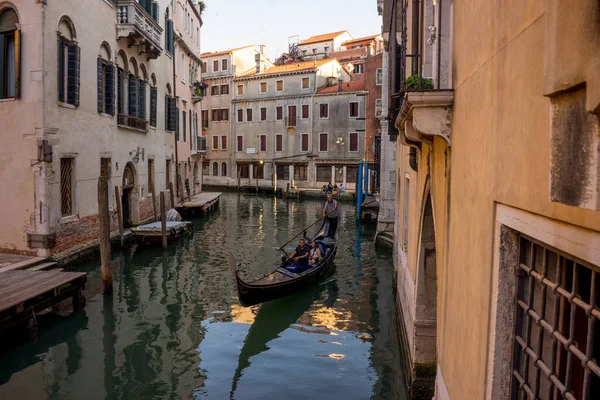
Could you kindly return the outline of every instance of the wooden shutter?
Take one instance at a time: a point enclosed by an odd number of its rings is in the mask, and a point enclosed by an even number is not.
[[[107,64],[105,67],[105,100],[105,112],[110,115],[115,116],[115,67],[111,64]]]
[[[104,112],[104,96],[103,73],[103,63],[101,58],[98,58],[97,61],[97,111],[100,113]]]
[[[159,12],[159,5],[157,2],[153,2],[152,5],[152,16],[154,20],[158,22]]]
[[[125,113],[124,106],[124,71],[120,68],[118,68],[117,73],[117,104],[118,112],[119,114],[123,114]]]
[[[169,114],[169,130],[174,131],[176,131],[177,127],[177,115],[178,111],[176,105],[176,100],[174,97],[170,97],[169,100],[169,109],[170,107]]]
[[[128,108],[128,115],[133,117],[137,116],[137,91],[138,87],[136,77],[130,73],[129,77],[128,86],[129,101]]]
[[[64,83],[65,70],[64,59],[64,54],[65,42],[63,36],[57,36],[57,61],[58,61],[57,65],[58,69],[57,73],[58,97],[59,102],[65,102]]]
[[[139,103],[138,112],[138,117],[142,119],[146,119],[146,84],[143,80],[139,80],[138,83],[138,105]]]
[[[157,88],[153,87],[150,90],[150,124],[152,127],[156,127],[157,123]]]
[[[15,30],[14,33],[14,98],[16,99],[20,98],[21,80],[21,52],[22,34],[21,30]]]
[[[175,122],[175,127],[176,137],[176,141],[179,141],[179,108],[177,107],[174,108]],[[174,104],[174,101],[171,102]],[[174,100],[173,98],[172,100]]]
[[[71,104],[78,107],[80,102],[80,47],[73,43],[69,43],[67,47],[67,103]]]
[[[182,115],[183,131],[183,142],[186,142],[186,129],[187,125],[186,112],[184,111],[182,111]]]

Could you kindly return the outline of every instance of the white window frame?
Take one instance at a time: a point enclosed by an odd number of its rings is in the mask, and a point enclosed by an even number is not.
[[[280,153],[283,152],[283,134],[276,134],[275,137],[275,142],[274,149],[276,153]],[[281,137],[281,150],[277,150],[277,138],[280,137]]]
[[[360,110],[359,108],[360,102],[358,101],[351,101],[347,104],[349,104],[348,113],[349,111],[348,115],[350,119],[355,119],[359,118],[360,114]],[[355,116],[351,116],[351,111],[350,106],[352,103],[356,103],[357,105],[357,115]]]
[[[276,93],[277,91],[279,93],[284,92],[285,86],[284,80],[281,79],[276,81]],[[277,90],[277,84],[278,82],[282,82],[282,90]]]
[[[236,138],[236,152],[239,153],[243,153],[244,149],[244,136],[242,135],[237,135]],[[242,147],[240,151],[237,146],[238,146],[238,138],[242,138]]]
[[[360,147],[359,139],[359,135],[358,132],[349,132],[348,135],[348,152],[351,153],[359,153]],[[355,151],[350,150],[350,146],[351,142],[350,138],[352,134],[356,134],[357,138],[357,150]]]
[[[304,77],[303,79],[302,77],[301,84],[301,90],[310,90],[310,88],[311,82],[310,77]],[[308,87],[306,88],[303,87],[303,81],[304,79],[308,79]]]
[[[259,92],[260,94],[264,94],[268,93],[268,83],[267,81],[263,81],[259,83]],[[265,86],[266,87],[264,93],[262,90],[262,85],[264,82]]]
[[[310,104],[301,104],[300,107],[300,119],[302,120],[306,120],[311,118],[311,109]],[[303,115],[302,110],[303,106],[306,106],[304,105],[308,106],[308,116],[307,118],[303,118],[302,115]]]
[[[300,136],[300,153],[308,153],[310,150],[310,133],[302,133]],[[302,149],[302,139],[304,135],[306,135],[308,139],[307,142],[307,149],[305,150]]]
[[[259,134],[259,139],[258,148],[259,146],[258,152],[264,152],[264,153],[268,152],[267,134],[262,134],[260,136]],[[265,139],[265,148],[263,151],[261,148],[262,142],[262,138],[264,137]]]
[[[318,149],[319,153],[327,153],[329,148],[329,136],[328,132],[320,132],[319,134]],[[321,147],[321,137],[322,135],[326,135],[327,140],[326,141],[327,145],[327,149],[326,150],[322,150]]]
[[[320,103],[319,106],[319,119],[320,119],[324,120],[329,119],[329,103]],[[321,117],[320,108],[321,110],[321,105],[327,105],[327,117]]]

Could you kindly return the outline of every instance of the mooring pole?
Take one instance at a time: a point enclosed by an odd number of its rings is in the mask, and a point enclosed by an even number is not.
[[[124,228],[123,221],[122,204],[122,200],[120,190],[120,189],[119,185],[115,186],[115,194],[117,210],[118,224],[119,228],[120,242],[122,248],[124,245]]]
[[[365,160],[364,169],[364,189],[365,197],[368,197],[369,195],[369,164],[368,160]]]
[[[356,191],[355,189],[357,200],[357,219],[359,219],[360,221],[361,213],[362,197],[363,187],[362,189],[363,181],[363,160],[360,160],[358,168],[358,173],[356,187]]]
[[[101,273],[103,284],[103,291],[106,295],[112,293],[113,288],[112,283],[110,232],[110,220],[109,207],[108,182],[106,176],[100,176],[98,182],[98,200],[99,222],[99,233],[101,264]]]
[[[167,239],[166,218],[165,194],[164,191],[160,193],[160,201],[161,223],[161,228],[162,238],[163,250],[167,250],[168,246]]]
[[[173,184],[172,182],[169,182],[170,197],[171,205],[170,203],[170,208],[175,208],[175,195],[174,191]]]
[[[150,188],[152,197],[153,207],[155,221],[158,221],[158,205],[157,205],[155,189],[154,183],[152,183]]]

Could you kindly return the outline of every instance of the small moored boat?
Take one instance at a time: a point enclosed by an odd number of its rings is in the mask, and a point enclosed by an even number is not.
[[[266,275],[251,282],[247,282],[241,279],[234,256],[230,255],[230,266],[235,277],[240,305],[249,306],[265,302],[286,296],[308,287],[330,274],[335,268],[334,261],[337,250],[337,235],[333,238],[324,236],[322,230],[313,239],[304,238],[309,246],[312,241],[316,241],[317,245],[321,251],[322,259],[316,264],[305,267],[289,262],[286,256],[282,261],[281,265]]]

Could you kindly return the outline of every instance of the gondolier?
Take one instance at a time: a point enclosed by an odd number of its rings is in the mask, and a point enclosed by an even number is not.
[[[337,228],[339,217],[339,206],[338,201],[334,199],[332,194],[327,194],[327,200],[324,207],[323,212],[323,216],[326,216],[329,223],[329,227],[328,236],[335,239],[335,235]]]

